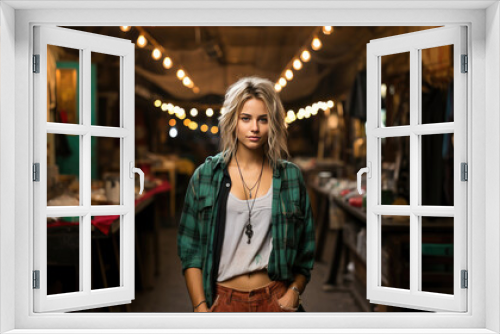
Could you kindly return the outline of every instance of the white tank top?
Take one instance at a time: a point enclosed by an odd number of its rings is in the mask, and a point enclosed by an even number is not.
[[[247,243],[249,237],[244,233],[248,220],[249,212],[246,200],[240,200],[230,192],[226,209],[226,218],[223,247],[222,247],[217,282],[223,282],[236,276],[267,268],[272,248],[272,235],[271,228],[272,206],[272,184],[266,195],[256,198],[252,211],[251,221],[253,233],[250,244]],[[252,205],[253,198],[248,204]]]

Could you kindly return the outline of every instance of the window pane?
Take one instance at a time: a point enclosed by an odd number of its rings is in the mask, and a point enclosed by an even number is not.
[[[409,205],[410,184],[409,163],[410,142],[409,137],[390,137],[388,138],[381,138],[382,165],[381,178],[381,205]]]
[[[114,287],[120,287],[120,215],[114,215],[112,216],[94,216],[91,218],[92,234],[92,242],[91,257],[92,273],[91,290]]]
[[[454,206],[454,164],[454,157],[453,134],[438,134],[436,135],[426,135],[421,137],[421,156],[422,194],[421,201],[422,205],[447,206]]]
[[[120,184],[120,173],[121,167],[120,148],[121,138],[91,137],[91,159],[92,195],[91,201],[92,205],[116,205],[121,203]]]
[[[60,217],[58,218],[47,218],[47,293],[48,295],[80,291],[79,268],[80,248],[79,239],[80,241],[79,229],[80,217]]]
[[[101,53],[91,52],[92,73],[91,84],[92,111],[91,122],[92,125],[120,127],[120,84],[121,80],[120,73],[120,57]]]
[[[421,124],[448,122],[454,122],[453,109],[453,96],[454,92],[453,85],[454,72],[453,55],[453,45],[444,46],[426,49],[421,49],[422,75],[422,107]]]
[[[453,254],[454,246],[453,237],[454,223],[454,219],[450,217],[422,217],[422,291],[452,294],[454,293],[453,285],[454,279],[453,270],[454,258]]]
[[[381,116],[380,123],[382,127],[409,125],[410,123],[409,101],[410,93],[410,52],[400,53],[381,57]]]
[[[80,205],[79,196],[79,177],[80,167],[79,163],[80,157],[80,136],[73,135],[51,134],[47,134],[47,206],[76,206]]]
[[[387,287],[406,289],[410,288],[410,216],[381,216],[382,257],[381,261],[382,279],[381,285]]]
[[[79,124],[79,70],[80,50],[57,46],[47,45],[47,122],[53,122]]]

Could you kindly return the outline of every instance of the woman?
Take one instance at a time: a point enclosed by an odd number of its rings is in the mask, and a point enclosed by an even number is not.
[[[213,157],[208,157],[204,163],[196,169],[189,183],[178,234],[178,250],[187,286],[195,312],[297,311],[300,303],[300,296],[309,280],[314,258],[314,230],[309,199],[301,173],[297,166],[281,158],[282,154],[287,155],[284,109],[270,81],[255,77],[248,77],[240,80],[231,86],[226,93],[223,112],[219,119],[222,152]]]

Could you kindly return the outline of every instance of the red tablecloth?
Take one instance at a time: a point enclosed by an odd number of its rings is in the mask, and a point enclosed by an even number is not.
[[[110,216],[96,216],[91,220],[91,224],[93,225],[106,235],[108,235],[110,230],[111,225],[114,221],[120,217],[119,215],[114,215]],[[172,188],[169,182],[165,180],[160,184],[154,188],[150,190],[145,192],[137,198],[135,200],[135,206],[148,199],[156,194],[169,191]],[[58,220],[48,224],[48,227],[66,226],[77,225],[80,223],[76,222],[66,222]]]

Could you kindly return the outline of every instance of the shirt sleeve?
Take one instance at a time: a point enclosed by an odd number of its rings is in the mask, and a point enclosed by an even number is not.
[[[311,275],[310,271],[313,269],[314,262],[315,242],[315,234],[314,225],[310,201],[302,174],[299,169],[298,174],[298,179],[300,190],[300,204],[302,212],[304,212],[304,230],[300,237],[297,251],[297,255],[292,270],[295,273],[299,273],[306,277],[308,283],[310,281]]]
[[[202,268],[202,262],[200,242],[200,234],[197,217],[198,213],[199,169],[197,169],[191,178],[188,185],[178,231],[177,240],[178,255],[179,255],[182,265],[182,272],[189,268]]]

